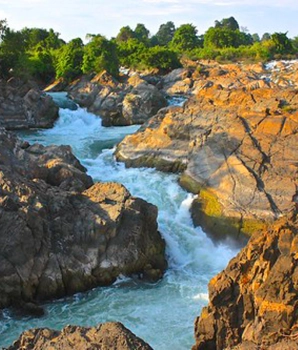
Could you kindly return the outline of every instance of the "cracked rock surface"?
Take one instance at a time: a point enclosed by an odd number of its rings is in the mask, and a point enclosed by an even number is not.
[[[85,169],[72,154],[69,146],[52,146],[32,145],[18,140],[4,129],[0,129],[0,260],[0,308],[21,303],[60,297],[97,286],[111,284],[120,274],[127,275],[138,274],[150,280],[156,280],[161,277],[166,266],[164,255],[165,244],[157,229],[157,208],[141,199],[132,197],[124,186],[114,183],[93,183],[91,178],[85,173]]]
[[[71,350],[75,348],[82,350],[92,349],[111,350],[153,350],[150,346],[131,332],[120,323],[116,322],[109,322],[93,327],[65,326],[60,332],[46,328],[29,330],[24,332],[17,341],[15,341],[13,345],[7,348],[7,350],[18,350],[22,349],[41,350],[59,350],[57,349]]]
[[[296,88],[265,84],[252,87],[237,83],[233,69],[230,74],[219,71],[219,79],[223,85],[210,81],[205,78],[197,78],[196,87],[201,83],[201,88],[194,91],[194,95],[181,107],[169,107],[161,110],[134,134],[126,137],[117,147],[116,157],[128,166],[150,166],[164,171],[183,172],[180,181],[182,186],[199,195],[192,208],[194,221],[210,232],[217,231],[217,236],[225,231],[220,218],[229,219],[228,225],[236,234],[243,233],[248,234],[262,227],[262,222],[274,220],[294,209],[292,199],[296,192],[298,157],[297,149],[298,139],[298,94]],[[254,75],[241,70],[241,76],[253,80]],[[229,81],[234,77],[235,85],[223,84],[224,80]],[[259,82],[261,73],[255,72],[255,81]]]
[[[51,97],[42,92],[34,83],[30,82],[25,83],[15,78],[11,78],[7,82],[3,80],[0,81],[0,126],[12,130],[17,129],[40,128],[51,128],[58,117],[58,108]]]
[[[219,350],[223,349],[232,350],[244,350],[248,349],[255,350],[263,349],[274,350],[298,350],[298,229],[297,214],[291,217],[278,219],[269,229],[253,235],[247,245],[235,258],[231,260],[226,269],[212,279],[209,283],[209,304],[204,308],[195,323],[195,332],[196,344],[192,350]]]

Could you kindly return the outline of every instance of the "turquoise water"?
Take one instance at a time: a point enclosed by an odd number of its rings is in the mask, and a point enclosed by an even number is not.
[[[46,315],[40,319],[28,318],[12,318],[8,310],[5,310],[0,318],[0,346],[6,346],[14,341],[24,329],[36,327],[49,327],[59,329],[68,324],[92,326],[104,321],[119,321],[157,350],[177,350],[190,349],[194,343],[193,334],[193,324],[202,307],[208,303],[207,285],[210,278],[224,268],[237,251],[224,244],[215,246],[200,228],[194,228],[188,211],[194,196],[178,187],[176,175],[162,173],[152,169],[126,169],[123,164],[116,162],[113,156],[114,146],[127,134],[135,132],[138,126],[104,128],[99,118],[78,107],[78,110],[60,109],[60,117],[53,129],[25,133],[21,136],[31,142],[39,142],[45,144],[69,144],[95,181],[115,181],[123,183],[134,196],[139,196],[159,207],[158,225],[159,229],[166,241],[169,267],[163,279],[155,284],[148,284],[121,276],[113,286],[102,288],[97,288],[86,293],[80,293],[68,298],[45,304]]]

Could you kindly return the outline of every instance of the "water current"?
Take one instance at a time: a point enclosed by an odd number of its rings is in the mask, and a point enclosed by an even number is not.
[[[193,227],[189,211],[193,196],[180,188],[177,182],[177,175],[160,173],[154,169],[132,168],[126,169],[123,164],[116,162],[113,155],[115,145],[126,135],[135,132],[138,126],[120,127],[103,127],[99,118],[81,108],[60,109],[60,118],[52,129],[27,132],[19,135],[31,143],[38,142],[45,145],[54,144],[69,144],[95,181],[116,181],[124,184],[134,196],[138,196],[158,206],[159,212],[158,221],[159,229],[166,241],[169,267],[163,279],[157,283],[150,284],[121,276],[112,286],[97,288],[85,293],[79,293],[70,297],[44,304],[46,312],[43,318],[12,317],[9,310],[4,310],[0,316],[0,347],[9,345],[26,329],[38,327],[47,327],[59,329],[68,324],[91,326],[108,321],[120,321],[128,328],[151,345],[156,350],[177,350],[190,349],[194,343],[193,332],[195,319],[208,301],[207,286],[209,279],[224,268],[228,261],[238,252],[227,244],[214,245],[201,229]],[[66,99],[64,94],[53,95],[55,99]]]

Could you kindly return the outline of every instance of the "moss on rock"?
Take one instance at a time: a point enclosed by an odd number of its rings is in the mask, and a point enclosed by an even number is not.
[[[191,208],[191,212],[193,221],[196,226],[201,226],[205,232],[215,240],[222,240],[229,237],[234,239],[241,244],[245,244],[250,236],[255,232],[263,229],[268,226],[264,221],[256,219],[243,218],[239,212],[239,216],[231,217],[225,216],[224,209],[217,196],[212,190],[207,188],[186,173],[183,173],[179,180],[179,184],[188,191],[198,195],[198,197],[194,200]]]

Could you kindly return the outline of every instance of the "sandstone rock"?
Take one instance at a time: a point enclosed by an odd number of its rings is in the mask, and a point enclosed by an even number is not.
[[[0,308],[22,303],[59,297],[98,286],[111,284],[121,274],[129,276],[135,274],[145,278],[156,280],[161,277],[166,266],[164,255],[165,244],[157,230],[157,208],[141,199],[132,197],[123,185],[112,183],[97,183],[92,186],[92,181],[76,158],[72,155],[69,147],[63,146],[57,147],[53,146],[29,145],[18,140],[12,135],[0,129],[0,273]]]
[[[175,95],[180,94],[185,95],[189,93],[191,88],[192,88],[193,82],[192,77],[191,79],[192,74],[191,70],[186,68],[179,68],[174,70],[168,74],[163,78],[163,90],[169,95]]]
[[[46,128],[51,128],[58,117],[58,108],[53,101],[52,98],[41,91],[33,83],[24,83],[16,79],[11,78],[8,82],[0,81],[0,126],[10,129]]]
[[[19,350],[23,349],[40,350],[56,350],[60,349],[67,350],[77,349],[84,350],[90,349],[113,350],[153,350],[150,346],[131,332],[120,323],[116,323],[108,322],[91,328],[75,326],[67,326],[60,332],[46,328],[40,329],[34,329],[24,332],[15,343],[6,349],[9,350]]]
[[[216,233],[218,238],[233,234],[236,238],[241,233],[249,234],[265,226],[265,222],[271,221],[293,210],[292,196],[296,193],[298,160],[296,151],[298,124],[298,96],[296,90],[265,87],[251,90],[236,87],[228,88],[223,85],[216,85],[211,81],[182,107],[161,109],[158,114],[141,127],[137,133],[126,137],[117,147],[116,157],[128,166],[149,166],[165,171],[184,171],[181,180],[182,186],[200,195],[193,205],[193,216],[195,223],[202,226],[208,233]]]
[[[67,83],[63,78],[59,78],[53,82],[44,89],[45,92],[60,92],[65,91],[67,87]]]
[[[211,280],[209,284],[209,305],[202,310],[201,315],[195,322],[195,330],[196,344],[192,350],[224,349],[298,349],[298,285],[297,281],[298,271],[297,259],[298,227],[297,215],[290,219],[285,218],[278,220],[269,230],[254,235],[246,246],[229,264],[225,270]]]
[[[101,117],[103,126],[108,126],[115,125],[120,126],[136,124],[142,124],[151,117],[161,108],[167,105],[166,99],[159,91],[156,86],[148,83],[137,74],[135,74],[128,79],[127,83],[120,83],[105,72],[95,76],[90,81],[90,77],[84,77],[69,88],[69,96],[82,106],[86,108],[91,112]]]

